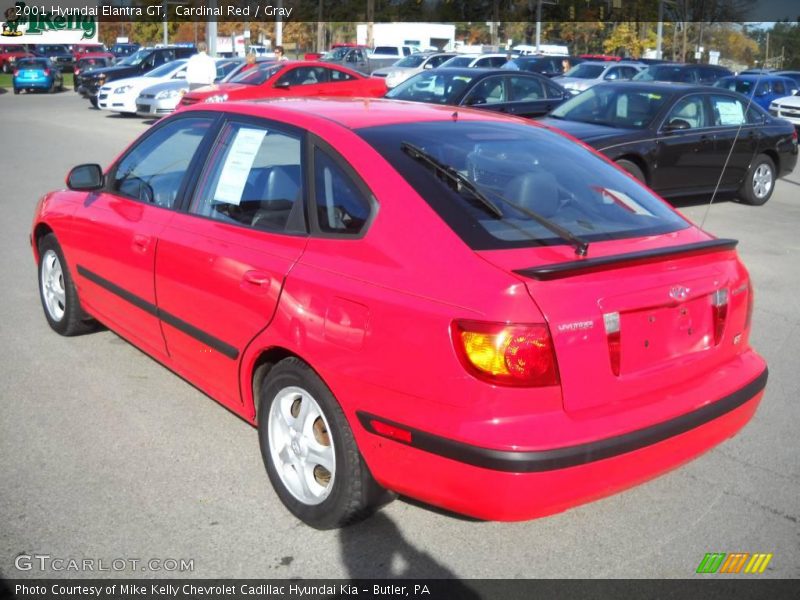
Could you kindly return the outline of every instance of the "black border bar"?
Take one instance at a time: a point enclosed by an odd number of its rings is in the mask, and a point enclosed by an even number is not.
[[[519,473],[543,472],[586,464],[640,449],[657,443],[686,432],[712,421],[740,407],[765,388],[768,377],[767,368],[752,381],[735,392],[691,412],[658,424],[621,435],[593,442],[549,450],[520,452],[499,450],[481,447],[443,437],[420,430],[361,411],[356,413],[361,424],[368,432],[390,439],[394,438],[378,433],[371,423],[373,419],[394,427],[411,432],[411,446],[415,448],[467,464],[497,471]]]
[[[719,239],[653,249],[595,258],[589,258],[514,270],[517,274],[539,280],[550,280],[564,278],[612,267],[619,267],[629,266],[634,263],[643,263],[668,257],[689,254],[700,254],[733,249],[737,246],[739,240],[723,238]]]
[[[140,309],[158,318],[171,326],[192,337],[227,357],[234,360],[238,358],[239,352],[237,348],[215,337],[149,302],[78,264],[77,271],[81,276],[123,299]]]

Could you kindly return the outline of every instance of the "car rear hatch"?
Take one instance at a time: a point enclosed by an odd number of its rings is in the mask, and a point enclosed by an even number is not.
[[[694,228],[666,236],[592,244],[587,258],[578,259],[568,246],[480,252],[484,258],[524,279],[530,295],[546,319],[552,336],[560,376],[565,410],[572,413],[614,405],[621,410],[628,406],[664,399],[664,390],[713,370],[742,352],[748,346],[745,333],[749,292],[747,273],[735,255],[735,240],[712,240]]]

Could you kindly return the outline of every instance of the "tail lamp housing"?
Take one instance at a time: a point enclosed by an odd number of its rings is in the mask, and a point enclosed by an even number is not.
[[[717,289],[712,296],[713,323],[714,329],[714,340],[715,346],[719,344],[722,338],[724,331],[728,312],[729,296],[728,288]]]
[[[478,379],[497,385],[525,387],[540,387],[558,385],[560,381],[551,335],[546,324],[514,324],[465,320],[457,320],[451,324],[451,333],[457,356],[466,370]]]
[[[621,343],[620,316],[619,312],[612,312],[603,314],[604,326],[607,340],[610,363],[612,372],[615,376],[619,376],[620,372],[621,356]]]

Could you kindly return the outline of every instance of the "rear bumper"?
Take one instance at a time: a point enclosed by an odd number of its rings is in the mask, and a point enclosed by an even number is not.
[[[13,87],[17,89],[49,89],[53,84],[54,80],[49,78],[45,80],[13,80]]]
[[[361,412],[356,414],[362,427],[380,442],[371,446],[368,461],[378,481],[390,489],[460,513],[491,520],[523,520],[552,514],[633,486],[681,465],[736,434],[752,417],[762,397],[768,374],[765,367],[757,377],[733,392],[686,414],[628,433],[578,445],[533,451],[495,450],[444,438]],[[375,419],[411,432],[411,444],[406,444],[378,435],[370,422]]]

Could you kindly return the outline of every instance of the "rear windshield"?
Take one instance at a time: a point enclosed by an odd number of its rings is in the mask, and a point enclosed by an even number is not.
[[[16,62],[16,67],[19,69],[27,68],[28,69],[43,69],[48,67],[48,61],[45,59],[21,59]]]
[[[393,56],[397,56],[400,54],[398,48],[390,46],[378,46],[373,50],[372,54],[381,54]]]
[[[458,72],[434,71],[419,74],[407,80],[391,90],[386,94],[386,98],[441,104],[450,104],[457,103],[475,76]]]
[[[553,118],[584,122],[621,128],[640,129],[647,127],[653,120],[669,97],[667,92],[643,90],[637,87],[610,84],[595,86],[576,96],[554,109],[549,116]]]
[[[630,177],[579,145],[551,131],[518,123],[456,121],[391,125],[361,129],[356,132],[377,150],[409,183],[468,245],[476,250],[497,249],[562,244],[566,243],[524,212],[516,209],[510,203],[548,219],[589,242],[661,234],[687,228],[689,224],[655,195]],[[404,141],[422,150],[435,160],[469,178],[503,214],[497,215],[462,186],[453,185],[450,179],[437,174],[431,167],[403,151]]]
[[[583,79],[595,79],[601,76],[602,74],[609,65],[602,65],[584,64],[586,63],[577,65],[565,73],[564,76],[569,77]]]
[[[693,73],[691,70],[682,66],[651,66],[636,75],[633,79],[640,81],[666,81],[673,82],[692,83],[695,81]]]

